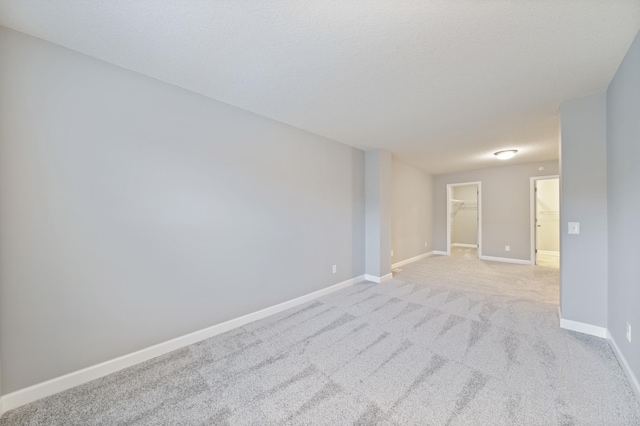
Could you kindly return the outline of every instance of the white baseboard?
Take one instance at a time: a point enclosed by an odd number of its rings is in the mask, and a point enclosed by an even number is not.
[[[362,275],[334,285],[270,307],[191,333],[152,346],[96,365],[92,366],[4,395],[0,399],[0,415],[7,411],[37,400],[88,382],[170,352],[201,341],[249,323],[272,315],[323,296],[365,280],[366,276]],[[391,273],[381,279],[391,278]]]
[[[388,280],[392,278],[392,272],[381,277],[376,276],[367,274],[364,275],[364,280],[369,281],[376,283],[381,283]]]
[[[434,250],[433,253],[435,255],[448,255],[450,254],[446,251]]]
[[[631,369],[626,359],[619,348],[615,340],[608,329],[601,327],[574,321],[562,319],[560,307],[558,307],[561,328],[579,332],[599,337],[606,338],[620,365],[627,378],[634,393],[637,399],[640,400],[640,382]]]
[[[537,253],[540,254],[554,256],[559,256],[559,251],[553,251],[541,250],[537,250]]]
[[[560,327],[564,329],[579,332],[585,334],[591,335],[596,337],[605,338],[607,337],[607,329],[604,327],[597,326],[585,323],[564,319],[560,316]]]
[[[430,252],[424,253],[414,257],[392,264],[391,267],[393,269],[419,260],[433,255],[435,253],[432,251]]]
[[[484,260],[500,262],[518,264],[528,265],[532,265],[532,264],[531,260],[518,259],[489,256],[481,255],[483,256],[479,256],[479,259]]]
[[[626,359],[620,350],[616,342],[613,337],[607,329],[606,332],[606,337],[609,343],[609,344],[618,360],[621,367],[627,377],[632,389],[635,394],[637,399],[640,400],[640,383],[635,375],[631,369]]]
[[[473,248],[477,248],[477,244],[473,244],[459,243],[452,243],[452,246],[455,247],[460,247]]]

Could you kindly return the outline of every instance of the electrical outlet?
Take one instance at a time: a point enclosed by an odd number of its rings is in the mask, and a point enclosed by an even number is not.
[[[337,265],[333,265],[332,270],[333,273],[335,274],[337,271]]]
[[[424,244],[425,248],[428,247],[428,243],[426,241]]]
[[[394,252],[392,249],[391,251],[391,255],[393,258],[394,254]]]
[[[629,342],[631,342],[631,327],[630,323],[627,322],[626,333],[626,337]]]
[[[510,250],[510,246],[508,245],[505,246],[505,251],[509,252]]]

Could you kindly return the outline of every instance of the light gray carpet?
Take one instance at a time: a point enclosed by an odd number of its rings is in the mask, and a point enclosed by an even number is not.
[[[352,425],[640,425],[640,407],[606,341],[558,329],[558,269],[478,261],[465,249],[456,251],[452,257],[432,257],[401,268],[392,280],[381,284],[362,283],[301,306],[10,412],[0,418],[0,425],[143,424],[230,424],[249,425],[301,424]]]

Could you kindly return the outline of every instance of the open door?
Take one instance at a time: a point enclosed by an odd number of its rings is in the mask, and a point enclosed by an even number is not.
[[[560,214],[559,181],[558,177],[544,177],[533,180],[533,201],[534,205],[533,228],[533,247],[532,251],[533,263],[540,266],[559,267]]]

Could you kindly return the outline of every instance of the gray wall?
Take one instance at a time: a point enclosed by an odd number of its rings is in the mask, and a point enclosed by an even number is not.
[[[391,262],[396,263],[423,254],[432,250],[433,232],[433,180],[432,176],[393,157],[392,166],[392,217],[391,228],[393,256]]]
[[[481,201],[482,217],[482,255],[530,261],[530,176],[558,175],[558,161],[538,163],[500,167],[440,175],[435,176],[434,197],[435,220],[434,231],[434,250],[446,251],[446,226],[447,205],[446,184],[482,181]],[[511,251],[505,252],[505,245],[510,245]],[[538,168],[544,166],[544,171]]]
[[[464,185],[462,186],[456,186],[452,188],[452,198],[458,200],[464,200],[465,202],[457,211],[452,212],[451,225],[451,244],[465,244],[478,245],[478,232],[477,185]]]
[[[0,332],[3,392],[6,393],[303,295],[364,273],[364,152],[215,101],[22,34],[0,28],[0,215]]]
[[[560,225],[561,298],[560,303],[562,318],[602,327],[607,326],[607,206],[606,97],[604,92],[586,97],[562,103],[560,107],[561,123],[561,202]],[[580,235],[568,235],[568,222],[580,222]]]
[[[391,207],[392,155],[388,151],[378,149],[367,151],[365,155],[366,160],[366,232],[365,236],[366,256],[365,269],[367,274],[377,277],[383,277],[391,272]]]
[[[618,70],[607,91],[607,136],[608,242],[609,257],[608,278],[608,329],[630,366],[636,378],[640,379],[640,246],[637,239],[640,235],[640,224],[638,220],[640,213],[640,168],[638,164],[640,157],[640,34],[635,40]],[[625,330],[627,321],[632,325],[632,343],[625,340]]]

